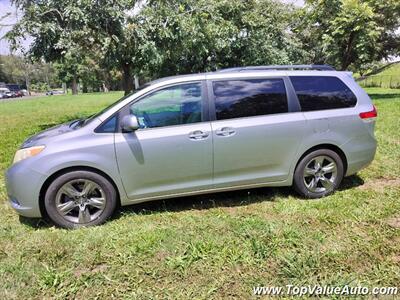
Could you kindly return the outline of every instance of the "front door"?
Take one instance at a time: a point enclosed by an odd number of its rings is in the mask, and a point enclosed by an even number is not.
[[[130,105],[129,113],[137,116],[141,128],[132,133],[115,133],[115,146],[119,169],[126,192],[131,199],[146,198],[156,198],[168,195],[172,195],[195,190],[207,189],[212,187],[212,173],[213,169],[211,124],[207,121],[203,96],[204,90],[202,82],[191,82],[162,88],[147,95]]]

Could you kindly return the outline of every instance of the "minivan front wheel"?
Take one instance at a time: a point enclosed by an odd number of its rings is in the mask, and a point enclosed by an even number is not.
[[[113,213],[116,207],[117,201],[116,192],[114,186],[105,178],[97,173],[86,171],[73,171],[64,174],[55,179],[48,188],[44,199],[46,211],[49,217],[56,225],[66,228],[75,228],[100,224],[106,221]]]
[[[344,175],[344,170],[343,161],[337,153],[328,149],[319,149],[308,154],[302,158],[296,168],[294,176],[294,189],[303,196],[309,198],[319,198],[330,194],[334,192],[340,184]]]

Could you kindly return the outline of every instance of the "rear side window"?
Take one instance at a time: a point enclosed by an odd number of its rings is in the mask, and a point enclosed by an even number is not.
[[[213,87],[215,99],[216,116],[217,120],[273,114],[288,112],[288,107],[285,87],[283,79],[250,79],[248,80],[237,80],[219,81],[213,82]]]
[[[299,100],[303,112],[304,111],[310,111],[332,109],[353,107],[356,105],[357,99],[350,89],[337,77],[315,76],[294,76],[290,78]]]

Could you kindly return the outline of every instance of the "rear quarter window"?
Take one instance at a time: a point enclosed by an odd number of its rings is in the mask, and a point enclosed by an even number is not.
[[[311,111],[333,109],[353,107],[357,104],[357,98],[353,93],[339,78],[332,76],[291,76],[290,78],[300,103],[302,111]]]

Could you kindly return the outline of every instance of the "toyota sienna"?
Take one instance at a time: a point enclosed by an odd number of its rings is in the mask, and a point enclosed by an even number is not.
[[[377,113],[368,95],[355,81],[349,72],[341,72],[325,65],[299,65],[232,68],[208,73],[170,77],[154,81],[87,119],[72,121],[47,130],[27,139],[16,153],[13,164],[6,173],[6,185],[11,205],[20,214],[27,217],[48,217],[58,226],[70,228],[100,224],[112,215],[118,205],[128,205],[150,200],[264,186],[291,186],[305,198],[318,198],[331,194],[338,188],[344,176],[352,175],[373,161],[377,145],[374,136],[374,127]]]

